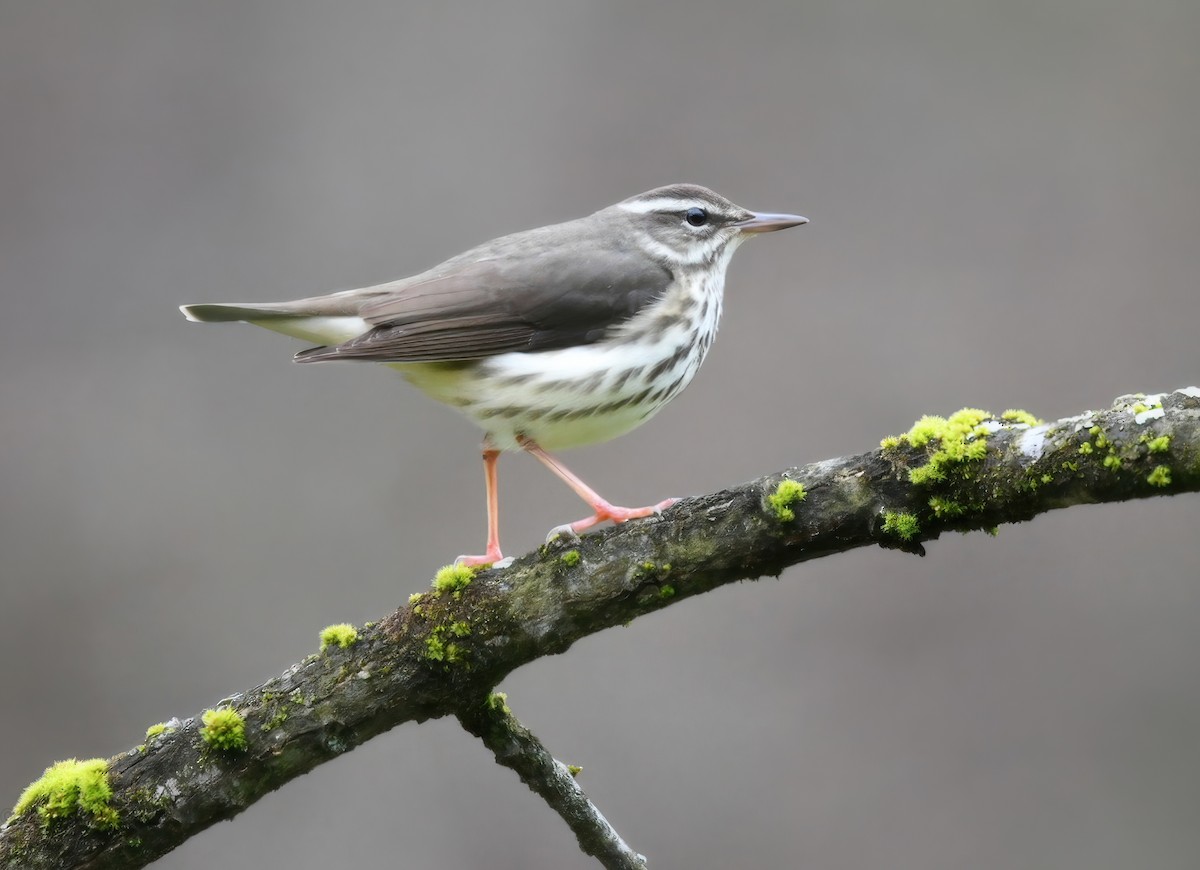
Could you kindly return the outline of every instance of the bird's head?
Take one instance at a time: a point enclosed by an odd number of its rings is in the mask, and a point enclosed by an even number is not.
[[[647,191],[620,202],[601,213],[622,224],[634,241],[645,249],[648,254],[670,266],[703,266],[727,259],[734,249],[751,235],[806,224],[808,219],[798,215],[754,212],[737,205],[709,189],[694,184],[674,184]]]

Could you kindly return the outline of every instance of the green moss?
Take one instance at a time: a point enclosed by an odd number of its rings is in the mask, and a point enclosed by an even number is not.
[[[95,828],[104,829],[115,827],[120,817],[110,804],[113,792],[108,777],[108,762],[104,759],[96,758],[83,761],[72,759],[61,761],[46,769],[42,776],[26,788],[19,797],[8,821],[11,822],[35,806],[44,830],[78,811],[85,816],[89,825]]]
[[[981,439],[972,441],[963,445],[961,451],[949,451],[949,455],[953,457],[958,461],[979,461],[986,457],[987,449],[987,445],[985,441]]]
[[[415,604],[420,601],[423,596],[423,593],[411,593],[408,599],[408,602],[410,606]]]
[[[471,635],[471,629],[469,623],[466,621],[456,621],[449,626],[451,633],[458,637],[465,637]]]
[[[568,567],[573,567],[579,563],[581,559],[581,553],[577,550],[573,549],[563,553],[559,558],[562,563]]]
[[[919,535],[920,529],[917,517],[911,513],[884,511],[883,531],[905,541],[911,541]]]
[[[978,462],[986,457],[988,428],[984,422],[992,418],[989,413],[980,409],[964,408],[948,417],[924,416],[900,439],[918,447],[934,444],[936,448],[925,465],[909,470],[909,480],[915,485],[929,485],[944,481],[952,471],[968,474],[959,468],[965,464]]]
[[[511,715],[511,710],[507,703],[507,694],[502,692],[495,692],[488,695],[487,704],[489,709],[507,715]]]
[[[932,444],[935,448],[925,464],[909,470],[909,480],[915,485],[930,485],[944,481],[952,472],[959,471],[963,476],[970,477],[970,471],[958,467],[965,464],[978,462],[986,458],[988,448],[986,440],[992,428],[988,424],[993,418],[989,412],[975,408],[964,408],[947,417],[925,415],[915,422],[908,432],[898,437],[889,437],[881,440],[881,447],[887,449],[906,444],[919,448]],[[1004,419],[1038,426],[1042,422],[1028,412],[1012,410],[1005,412]]]
[[[581,773],[583,769],[582,767],[578,765],[571,764],[567,766],[568,771],[573,778],[577,778]]]
[[[278,709],[271,718],[266,721],[260,726],[260,730],[264,732],[270,732],[280,727],[286,722],[289,717],[289,713],[284,709]]]
[[[911,483],[918,486],[928,485],[942,481],[946,478],[946,473],[941,464],[931,462],[923,466],[909,470],[909,478]]]
[[[176,730],[165,722],[161,722],[148,727],[145,733],[145,740],[150,741],[159,736]]]
[[[907,441],[915,447],[922,447],[932,440],[942,438],[946,432],[948,421],[942,416],[926,415],[917,420],[907,433],[901,436],[900,440]]]
[[[966,507],[959,503],[952,500],[936,496],[930,498],[929,503],[930,508],[934,511],[935,516],[939,518],[946,518],[960,516],[966,512]]]
[[[461,637],[470,634],[470,627],[465,623],[456,623],[450,626],[437,626],[432,630],[425,643],[426,649],[425,656],[430,660],[444,663],[448,665],[465,663],[469,658],[469,651],[459,644],[447,639],[447,635]]]
[[[986,456],[987,446],[985,441],[979,440],[969,442],[952,440],[941,441],[942,447],[931,455],[926,465],[909,470],[909,480],[915,485],[927,485],[945,480],[949,474],[963,464],[981,460]]]
[[[971,408],[964,408],[951,415],[948,421],[951,427],[964,431],[972,429],[987,420],[991,419],[992,415],[986,410]]]
[[[1034,415],[1026,411],[1018,409],[1008,409],[1001,415],[1001,419],[1010,422],[1027,425],[1031,427],[1042,425],[1043,421],[1038,418]]]
[[[343,623],[326,626],[320,633],[320,649],[322,653],[330,646],[337,646],[344,649],[353,645],[358,640],[358,630],[352,625]]]
[[[1114,453],[1104,456],[1103,465],[1107,468],[1114,471],[1119,470],[1122,466],[1122,462],[1119,456]]]
[[[1166,434],[1147,441],[1147,447],[1150,453],[1160,453],[1169,452],[1172,435]]]
[[[1051,483],[1053,481],[1053,477],[1050,473],[1045,473],[1040,476],[1040,481],[1043,485]]]
[[[1164,465],[1159,465],[1147,476],[1147,482],[1153,486],[1160,487],[1165,487],[1171,485],[1171,471],[1169,467]]]
[[[439,569],[432,583],[432,587],[439,597],[450,592],[456,599],[461,597],[462,592],[472,581],[475,573],[472,568],[464,565],[451,564]]]
[[[669,599],[675,596],[676,592],[675,588],[669,584],[663,584],[659,590],[659,597],[663,599]]]
[[[795,520],[795,513],[792,507],[807,498],[807,493],[803,485],[797,481],[785,478],[779,484],[774,493],[767,497],[767,502],[777,520],[781,522],[790,522]]]
[[[887,436],[880,440],[880,447],[885,450],[898,448],[902,442],[901,438],[897,436]]]
[[[426,657],[431,660],[451,664],[456,664],[464,661],[464,652],[458,645],[452,642],[446,643],[440,635],[431,635],[426,642]]]
[[[1078,453],[1085,455],[1089,455],[1093,453],[1093,445],[1089,442],[1084,442],[1079,448]]]
[[[202,715],[202,726],[200,734],[205,743],[215,749],[223,751],[242,751],[246,749],[245,720],[238,712],[231,708],[206,709]]]

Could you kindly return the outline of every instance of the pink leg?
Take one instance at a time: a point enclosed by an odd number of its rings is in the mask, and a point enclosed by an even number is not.
[[[667,499],[655,505],[638,508],[627,508],[612,505],[568,469],[558,460],[546,452],[530,439],[523,437],[518,437],[519,445],[536,458],[567,484],[577,495],[595,511],[593,516],[555,528],[551,533],[568,530],[574,533],[579,533],[608,520],[619,523],[656,514],[676,503],[678,499]]]
[[[482,456],[484,461],[488,524],[488,535],[486,553],[478,556],[462,555],[456,559],[456,565],[475,566],[498,562],[503,559],[499,542],[499,513],[497,464],[500,452],[492,447],[490,441],[485,441]]]

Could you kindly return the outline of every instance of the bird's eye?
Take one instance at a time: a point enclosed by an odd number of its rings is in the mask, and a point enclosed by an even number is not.
[[[687,223],[694,227],[701,227],[708,223],[709,219],[708,213],[705,209],[698,207],[692,207],[685,212],[684,217]]]

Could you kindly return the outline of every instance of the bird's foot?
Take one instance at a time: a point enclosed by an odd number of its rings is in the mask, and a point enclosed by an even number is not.
[[[575,536],[601,523],[608,521],[618,524],[634,519],[655,515],[677,503],[681,499],[671,498],[654,505],[636,508],[628,508],[615,506],[603,501],[597,502],[594,506],[596,512],[592,516],[570,523],[558,526],[551,530],[547,538],[548,541],[559,535]]]
[[[489,545],[485,554],[481,555],[460,555],[455,560],[455,565],[469,567],[477,567],[486,565],[503,568],[512,563],[513,558],[504,558],[498,546]]]

